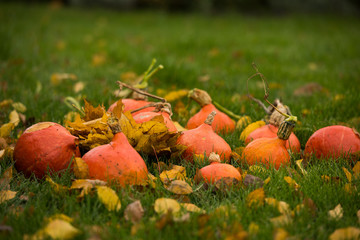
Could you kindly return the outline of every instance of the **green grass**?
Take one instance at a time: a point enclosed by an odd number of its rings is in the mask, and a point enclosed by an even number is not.
[[[258,106],[243,98],[233,101],[237,95],[243,96],[247,94],[247,79],[255,72],[250,63],[254,62],[272,85],[279,87],[270,89],[270,99],[281,98],[290,107],[293,114],[298,116],[301,123],[295,131],[303,147],[309,137],[316,129],[333,124],[351,124],[360,130],[360,94],[360,38],[359,19],[351,17],[327,16],[264,16],[229,15],[205,16],[193,14],[173,15],[162,12],[141,12],[137,13],[64,8],[55,10],[45,6],[0,4],[0,62],[1,100],[8,99],[27,105],[26,117],[34,122],[51,121],[62,123],[65,114],[71,110],[62,102],[66,96],[86,98],[95,105],[103,104],[107,107],[118,99],[111,93],[117,89],[116,82],[124,72],[133,71],[140,74],[145,70],[154,57],[165,66],[150,83],[150,92],[156,93],[156,89],[190,89],[195,87],[205,89],[218,102],[235,113],[249,115],[254,121],[263,118],[264,112]],[[168,239],[205,238],[224,239],[232,224],[240,223],[246,232],[252,222],[261,226],[258,235],[252,235],[250,239],[271,239],[275,230],[269,219],[280,215],[275,209],[266,205],[257,209],[247,208],[245,198],[255,188],[241,188],[223,192],[202,189],[189,196],[191,202],[202,208],[211,216],[205,226],[201,225],[198,214],[192,214],[189,222],[168,224],[161,231],[154,228],[159,216],[154,212],[153,205],[158,197],[175,197],[160,184],[157,190],[131,188],[117,189],[123,207],[119,213],[108,212],[95,196],[86,196],[82,202],[77,202],[75,193],[63,195],[55,194],[49,184],[40,180],[24,178],[22,174],[16,174],[11,182],[11,190],[19,192],[17,197],[0,205],[0,223],[14,228],[10,234],[0,233],[0,239],[21,239],[24,234],[32,234],[44,226],[44,218],[57,213],[63,213],[74,218],[73,225],[83,232],[77,239],[86,239],[91,236],[89,226],[98,225],[104,229],[102,235],[104,239]],[[307,167],[308,175],[294,178],[300,186],[301,194],[294,192],[282,178],[290,173],[285,169],[251,173],[263,179],[271,176],[271,182],[264,187],[266,196],[287,202],[292,209],[306,198],[311,198],[317,207],[315,218],[305,209],[294,217],[292,224],[284,227],[289,234],[304,239],[326,239],[336,229],[349,226],[360,227],[356,214],[360,207],[359,195],[357,191],[350,195],[342,189],[347,181],[342,166],[351,169],[352,165],[341,159],[336,161],[312,161]],[[123,211],[135,199],[140,199],[145,211],[141,226],[135,236],[131,235],[131,224],[124,220]],[[74,73],[87,86],[78,94],[72,90],[74,82],[66,79],[60,86],[51,85],[50,75],[59,72]],[[309,82],[317,82],[327,90],[306,97],[294,96],[293,91]],[[327,215],[339,202],[344,210],[344,217],[339,221],[329,220]],[[237,213],[219,217],[210,214],[221,205],[233,206]],[[264,94],[262,88],[258,86],[259,78],[249,81],[249,92],[260,99]],[[243,145],[238,139],[241,131],[237,130],[234,134],[225,137],[233,149]],[[103,65],[92,66],[93,54],[104,54],[107,60]],[[73,176],[70,172],[60,178],[54,177],[55,182],[69,186]],[[321,178],[322,174],[340,178],[339,183],[326,183]],[[1,124],[6,123],[10,109],[1,109]],[[1,173],[14,163],[5,158],[1,163]],[[158,177],[158,173],[150,162],[154,160],[144,156],[152,173]],[[32,192],[34,196],[27,201],[20,200],[18,196]],[[195,173],[195,167],[187,165],[187,173],[192,178]],[[20,125],[13,132],[13,138],[26,127]],[[209,81],[202,82],[197,79],[205,74],[210,76]],[[12,209],[21,207],[24,211],[17,214]],[[66,44],[63,50],[57,47],[60,41]],[[204,235],[199,235],[199,229],[206,229],[210,226]],[[310,114],[302,116],[303,109],[308,109]],[[335,96],[340,94],[345,97],[336,101]],[[41,92],[36,92],[38,84],[42,86]],[[185,124],[185,119],[178,119],[176,114],[175,119]],[[355,187],[360,188],[359,181],[354,181]],[[247,170],[248,166],[233,164]]]

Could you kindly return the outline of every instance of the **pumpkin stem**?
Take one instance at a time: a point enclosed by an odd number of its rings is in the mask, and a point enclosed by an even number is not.
[[[206,124],[211,125],[213,121],[216,114],[216,111],[212,111],[207,117],[205,121],[203,122]]]
[[[296,122],[284,120],[279,126],[277,134],[278,138],[283,140],[287,140],[290,136],[294,127]]]
[[[136,92],[149,97],[159,100],[162,102],[166,102],[166,100],[165,99],[160,97],[146,92],[132,86],[127,84],[120,81],[117,81],[117,82],[121,90],[123,86],[124,87],[125,87],[130,89]]]
[[[221,163],[220,156],[214,152],[211,152],[209,156],[209,160],[210,164],[212,164]]]
[[[171,105],[171,104],[167,102],[163,103],[164,102],[153,102],[155,103],[150,103],[142,107],[132,110],[131,113],[133,113],[137,112],[146,108],[153,107],[155,107],[155,110],[152,111],[156,112],[161,112],[159,111],[167,112],[171,118],[172,114]]]
[[[222,106],[218,103],[214,101],[212,103],[214,104],[216,108],[217,108],[221,111],[228,115],[230,117],[236,120],[239,120],[243,117],[236,114]]]
[[[194,88],[194,89],[189,91],[188,96],[191,99],[197,102],[202,107],[204,106],[212,103],[212,100],[209,94],[205,91],[200,89]]]

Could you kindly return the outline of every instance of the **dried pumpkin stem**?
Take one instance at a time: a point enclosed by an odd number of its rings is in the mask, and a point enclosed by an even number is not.
[[[112,114],[112,116],[108,118],[107,123],[111,130],[114,135],[120,132],[122,132],[120,124],[117,118]]]
[[[209,94],[205,91],[200,89],[194,88],[188,92],[188,98],[189,98],[195,101],[202,107],[204,106],[212,103],[212,100]]]
[[[257,103],[259,106],[263,108],[266,113],[266,114],[270,115],[271,113],[268,109],[261,101],[261,100],[258,99],[250,95],[248,95],[248,99],[249,98],[253,101]]]
[[[205,121],[203,122],[206,124],[211,125],[213,121],[216,114],[216,111],[212,111],[207,117]]]
[[[239,120],[243,117],[236,114],[222,106],[218,103],[214,101],[212,103],[214,104],[216,108],[217,108],[221,111],[228,115],[230,117],[236,120]]]
[[[123,86],[124,87],[128,88],[136,92],[149,97],[159,100],[163,102],[167,102],[166,101],[165,99],[160,97],[146,92],[136,88],[132,86],[119,81],[117,81],[117,82],[120,87],[120,90]]]

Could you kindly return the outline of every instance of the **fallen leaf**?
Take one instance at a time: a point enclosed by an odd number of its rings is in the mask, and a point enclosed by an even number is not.
[[[0,189],[4,190],[8,190],[10,189],[10,185],[9,185],[12,179],[13,175],[13,167],[9,167],[9,168],[5,170],[0,180]]]
[[[334,209],[329,211],[328,214],[329,218],[332,220],[340,220],[343,216],[343,209],[339,203]]]
[[[49,237],[53,239],[64,239],[64,240],[73,238],[81,233],[81,231],[72,226],[69,222],[59,219],[55,219],[51,221],[42,229],[41,229],[34,234],[30,239],[42,239],[46,237]]]
[[[285,176],[284,179],[289,185],[290,188],[292,188],[297,191],[298,189],[299,191],[300,186],[297,184],[295,180],[288,176]]]
[[[289,234],[285,229],[281,228],[276,228],[274,231],[273,236],[273,240],[284,240],[288,239],[289,235]]]
[[[215,47],[215,48],[210,49],[208,52],[208,56],[211,57],[215,57],[219,55],[220,51],[219,49]]]
[[[352,170],[353,171],[353,175],[355,179],[360,179],[360,161],[357,161]]]
[[[56,86],[60,84],[63,81],[68,79],[72,80],[76,80],[77,79],[76,75],[67,73],[56,73],[52,74],[50,79],[52,84],[52,85]]]
[[[7,124],[3,124],[0,128],[0,137],[4,138],[8,138],[10,136],[11,132],[15,127],[15,124],[13,123],[5,123]]]
[[[311,213],[313,217],[316,216],[317,212],[317,207],[314,202],[311,198],[304,198],[302,203],[309,211]]]
[[[187,96],[189,91],[190,90],[182,89],[180,90],[172,91],[166,94],[164,97],[168,102],[173,102],[178,100],[182,98]]]
[[[243,180],[243,184],[247,187],[261,187],[264,185],[264,181],[261,178],[248,174],[247,173]]]
[[[26,112],[27,108],[26,107],[23,103],[19,102],[14,102],[16,103],[12,103],[12,107],[18,112],[22,113]]]
[[[246,198],[246,203],[249,208],[258,207],[263,206],[265,201],[265,193],[263,188],[260,188],[255,190],[251,192],[250,192]]]
[[[347,169],[344,167],[342,168],[350,184],[352,181],[352,174],[347,170],[349,169]]]
[[[51,216],[45,219],[47,220],[45,221],[50,222],[56,220],[61,220],[71,223],[73,222],[73,219],[70,217],[64,214],[55,214]]]
[[[264,180],[264,185],[266,185],[271,181],[271,177],[269,177]]]
[[[98,198],[105,206],[109,211],[119,211],[121,208],[121,203],[119,198],[114,190],[106,186],[96,186]]]
[[[252,221],[249,225],[248,231],[249,233],[249,235],[253,236],[257,235],[257,232],[258,234],[260,228],[259,225],[253,222]]]
[[[240,140],[245,142],[246,139],[249,134],[258,128],[259,128],[265,125],[266,123],[263,121],[258,121],[254,122],[248,125],[242,132],[240,136]]]
[[[312,82],[314,83],[309,83],[302,86],[294,90],[293,95],[296,96],[311,96],[315,94],[316,93],[322,92],[326,92],[326,89],[323,87],[318,83]]]
[[[76,178],[81,179],[85,179],[89,178],[89,169],[87,164],[79,157],[75,157],[74,159],[73,166],[73,170]]]
[[[358,210],[357,213],[358,223],[360,223],[360,210]]]
[[[17,111],[15,110],[14,110],[10,112],[9,117],[9,121],[10,119],[9,123],[13,123],[15,127],[20,123],[20,117]]]
[[[199,76],[198,79],[198,81],[202,82],[206,82],[210,80],[210,75],[202,75],[204,76]]]
[[[176,200],[168,198],[157,198],[154,205],[154,210],[159,214],[165,214],[169,212],[173,213],[171,214],[175,214],[177,213],[181,210],[181,206]]]
[[[217,180],[216,180],[215,184],[214,184],[217,189],[223,191],[227,191],[231,190],[234,186],[238,185],[240,181],[238,179],[231,177],[224,177]]]
[[[191,212],[200,213],[204,213],[206,212],[202,209],[191,203],[180,203],[180,206],[186,210],[186,211]]]
[[[307,175],[307,171],[304,169],[302,165],[303,159],[302,159],[295,161],[296,164],[300,170],[303,175]]]
[[[166,226],[173,223],[173,219],[174,219],[173,215],[171,211],[169,211],[161,215],[159,220],[156,221],[155,227],[160,230],[161,230]]]
[[[186,182],[182,180],[175,180],[171,181],[168,187],[165,188],[173,193],[181,195],[186,195],[192,193],[193,191],[190,185]]]
[[[182,132],[188,130],[186,128],[182,127],[179,123],[175,121],[174,124],[178,132]]]
[[[184,222],[188,222],[190,219],[190,214],[188,213],[186,213],[178,217],[177,216],[173,217],[173,221],[176,222],[180,223]]]
[[[270,217],[270,221],[275,227],[279,227],[288,225],[292,223],[292,219],[290,215],[284,214],[277,217],[271,218]]]
[[[97,53],[99,54],[94,54],[92,57],[92,66],[99,66],[103,65],[106,61],[106,55],[105,55],[101,53]]]
[[[5,232],[6,233],[8,233],[13,232],[13,228],[11,226],[3,225],[1,223],[0,228],[0,232],[1,234]]]
[[[74,92],[77,93],[83,90],[85,86],[84,82],[80,82],[82,81],[75,83],[74,87],[73,88]]]
[[[144,210],[139,200],[136,201],[132,203],[127,206],[124,212],[124,216],[127,221],[131,221],[134,224],[136,224],[140,222],[144,214]]]
[[[62,185],[58,184],[52,180],[49,176],[46,176],[46,182],[48,182],[53,190],[57,193],[64,193],[68,191],[68,188]]]
[[[9,190],[3,190],[1,191],[0,192],[0,204],[5,202],[6,201],[13,199],[16,196],[17,192]]]
[[[172,165],[172,169],[165,171],[161,172],[160,176],[159,176],[161,181],[165,184],[167,184],[175,180],[182,180],[186,179],[186,170],[184,167],[176,165]]]
[[[359,239],[360,237],[360,230],[359,228],[351,227],[346,227],[348,228],[343,228],[335,230],[329,237],[329,240],[342,240]]]

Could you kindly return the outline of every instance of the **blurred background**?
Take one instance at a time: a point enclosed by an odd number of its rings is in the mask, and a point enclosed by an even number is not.
[[[301,13],[315,13],[338,14],[360,14],[360,0],[56,0],[39,0],[21,1],[5,0],[5,2],[23,2],[28,4],[35,3],[45,3],[49,2],[55,5],[60,5],[81,7],[90,8],[110,8],[116,10],[123,10],[152,9],[159,9],[167,11],[196,12],[200,12],[208,14],[213,14],[227,12],[260,13],[259,12],[276,14]]]

